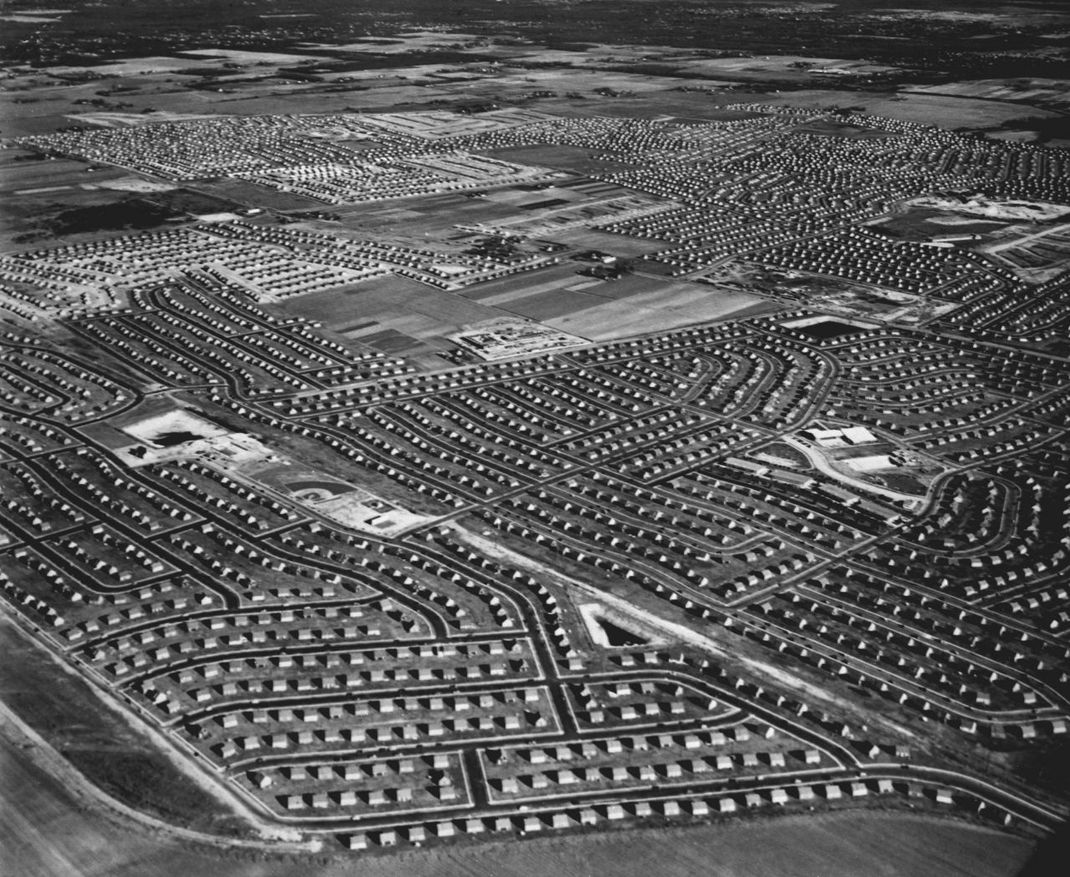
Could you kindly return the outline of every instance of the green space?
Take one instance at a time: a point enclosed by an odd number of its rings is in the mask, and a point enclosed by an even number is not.
[[[39,646],[31,643],[10,619],[0,616],[0,649],[5,657],[0,663],[0,699],[95,785],[126,805],[176,825],[216,834],[241,836],[248,832],[248,826],[174,764],[153,740],[133,726],[117,708],[107,705],[86,680],[63,668]]]

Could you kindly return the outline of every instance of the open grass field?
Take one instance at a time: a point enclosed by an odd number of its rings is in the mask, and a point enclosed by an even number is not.
[[[398,34],[396,39],[369,38],[339,46],[310,44],[306,47],[311,49],[322,48],[335,51],[354,52],[389,55],[393,54],[440,49],[450,49],[456,51],[462,51],[467,48],[466,44],[480,40],[479,36],[475,34],[440,30],[429,31],[419,30],[407,30]]]
[[[592,150],[570,145],[539,145],[512,147],[492,151],[490,154],[503,160],[538,165],[582,173],[602,172],[622,169],[627,166],[621,163],[592,157]]]
[[[503,311],[449,292],[442,291],[396,275],[373,279],[348,289],[330,290],[292,298],[280,305],[282,312],[322,322],[327,329],[342,337],[337,340],[358,343],[393,356],[405,356],[426,367],[440,367],[445,363],[435,358],[435,353],[453,347],[447,336],[468,325],[504,316]]]
[[[588,294],[574,287],[557,289],[537,293],[508,303],[507,308],[511,313],[541,322],[553,320],[573,313],[603,304],[606,300],[594,295]],[[593,287],[598,288],[605,284],[595,282]],[[576,287],[586,287],[586,283],[577,283]]]
[[[735,109],[726,109],[725,105],[749,102],[756,99],[765,99],[762,95],[737,88],[731,83],[709,80],[679,80],[667,79],[663,91],[606,99],[593,95],[583,95],[577,99],[566,99],[563,88],[558,98],[541,101],[539,105],[544,111],[567,117],[581,117],[596,114],[600,116],[649,119],[675,118],[691,121],[732,121],[751,118],[756,114]],[[698,89],[684,92],[683,88]]]
[[[994,130],[1028,118],[1056,118],[1056,113],[1020,104],[947,95],[900,92],[896,94],[886,93],[847,92],[831,89],[827,90],[803,90],[767,96],[766,103],[803,107],[847,105],[860,108],[864,113],[952,129]]]
[[[634,275],[612,284],[621,284],[633,279],[646,281],[647,289],[632,295],[605,302],[556,318],[546,320],[547,324],[559,329],[598,341],[609,340],[671,329],[732,316],[737,318],[775,310],[778,306],[764,299],[744,293],[725,290],[711,286],[682,282],[667,282]]]
[[[939,94],[995,100],[1032,103],[1049,106],[1055,109],[1070,109],[1070,86],[1063,80],[1041,78],[1039,79],[996,79],[974,80],[926,86],[915,86],[910,91],[922,93]]]
[[[57,193],[84,185],[97,184],[126,177],[126,173],[118,169],[104,169],[88,172],[86,163],[64,159],[36,159],[28,151],[17,149],[0,153],[0,195],[25,195]]]
[[[249,207],[282,211],[320,209],[324,207],[322,202],[296,194],[274,190],[248,181],[233,179],[224,179],[200,186],[216,195]]]
[[[190,214],[221,212],[235,208],[234,202],[136,176],[116,167],[95,165],[64,159],[39,159],[25,150],[0,151],[0,246],[12,249],[79,243],[107,234],[156,227],[168,219]]]
[[[934,207],[908,207],[904,211],[880,222],[875,226],[881,231],[899,238],[911,240],[927,240],[940,235],[964,235],[975,234],[983,236],[990,236],[1006,227],[1006,222],[996,219],[979,217],[973,218]]]
[[[31,646],[9,620],[0,616],[0,648],[5,658],[0,664],[0,698],[92,782],[128,806],[168,822],[210,832],[231,833],[240,827],[237,818],[179,771],[149,739],[131,728],[119,713],[107,707],[86,682],[60,669],[38,646]],[[10,792],[8,775],[0,772],[0,786],[7,796]]]
[[[457,225],[493,224],[514,214],[514,209],[506,205],[457,193],[449,193],[413,199],[366,204],[353,207],[331,208],[331,213],[339,216],[343,227],[359,234],[373,233],[378,239],[386,236],[395,237],[400,241],[423,245],[427,240],[446,239],[458,234]]]
[[[615,234],[595,229],[576,228],[567,230],[563,235],[570,245],[594,249],[625,258],[652,253],[665,248],[664,242],[653,240],[629,237],[621,234]]]
[[[670,280],[631,273],[617,280],[601,281],[578,274],[579,263],[570,262],[524,277],[513,277],[487,284],[466,294],[480,303],[541,322],[565,332],[594,340],[621,338],[733,316],[737,317],[774,310],[777,306],[758,296],[682,280]]]
[[[465,290],[462,294],[465,298],[486,305],[497,307],[543,291],[561,289],[579,282],[583,279],[576,272],[578,266],[574,263],[563,263],[538,270],[487,282]]]
[[[363,325],[359,331],[353,329],[353,324],[366,324],[372,320],[385,329],[395,322],[414,317],[437,321],[443,332],[454,331],[464,325],[500,316],[500,312],[456,294],[439,290],[396,275],[370,280],[345,290],[333,290],[292,298],[281,306],[282,311],[321,321],[331,330],[343,334],[358,332],[357,336],[371,326]]]

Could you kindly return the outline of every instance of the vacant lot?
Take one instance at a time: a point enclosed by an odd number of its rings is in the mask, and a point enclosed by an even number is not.
[[[904,92],[886,94],[830,90],[783,92],[765,99],[766,103],[802,107],[853,106],[868,114],[888,117],[950,129],[993,130],[1003,127],[1006,123],[1027,118],[1052,118],[1057,114],[1024,105],[964,97]]]
[[[570,245],[595,249],[620,257],[627,258],[652,253],[665,248],[666,244],[660,241],[629,237],[622,234],[616,234],[595,229],[575,228],[561,234],[562,239]]]
[[[438,326],[421,332],[430,336],[454,331],[463,325],[501,316],[499,312],[450,292],[443,291],[402,277],[392,276],[373,279],[346,290],[316,293],[291,299],[281,307],[284,311],[324,322],[328,328],[341,333],[354,332],[356,337],[371,329],[370,324],[354,330],[353,325],[376,323],[387,329],[394,323],[415,318],[422,323],[428,321]]]
[[[487,153],[503,160],[554,168],[582,173],[603,172],[626,168],[628,165],[594,157],[594,150],[568,145],[540,145],[534,146],[511,147]]]
[[[767,300],[744,293],[725,290],[706,285],[683,282],[669,282],[635,276],[619,281],[611,281],[614,285],[632,281],[646,281],[646,291],[602,303],[546,322],[555,328],[595,340],[602,341],[661,331],[733,316],[738,317],[765,312],[778,307]]]
[[[289,299],[279,307],[283,312],[322,322],[326,328],[340,336],[339,341],[359,344],[392,356],[405,356],[419,367],[440,367],[445,363],[436,357],[436,352],[451,349],[454,345],[446,337],[465,326],[505,316],[504,312],[450,292],[442,291],[395,274],[371,280],[346,289],[318,292]]]
[[[118,713],[105,706],[88,684],[63,670],[37,646],[31,646],[10,621],[0,617],[0,650],[5,658],[0,664],[0,698],[92,782],[129,806],[173,823],[211,832],[234,832],[239,821],[180,772],[147,738],[133,730]],[[0,784],[8,794],[7,773]]]

